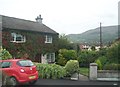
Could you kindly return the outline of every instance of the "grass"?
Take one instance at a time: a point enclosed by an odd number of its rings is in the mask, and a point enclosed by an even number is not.
[[[89,76],[89,68],[80,68],[79,73],[86,76]]]

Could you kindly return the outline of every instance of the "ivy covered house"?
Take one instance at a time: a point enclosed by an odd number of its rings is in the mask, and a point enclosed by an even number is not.
[[[58,36],[59,34],[55,31],[48,27],[44,24],[42,23],[42,19],[40,14],[36,19],[36,21],[31,21],[17,18],[11,17],[0,15],[0,27],[2,34],[2,47],[6,49],[11,53],[14,58],[29,58],[34,61],[44,63],[48,63],[55,62],[56,52],[58,51],[57,44],[58,40]]]

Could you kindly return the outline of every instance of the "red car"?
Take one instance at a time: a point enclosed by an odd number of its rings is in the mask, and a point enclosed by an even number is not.
[[[38,71],[36,70],[36,66],[33,64],[31,60],[21,59],[11,59],[7,60],[0,60],[0,69],[5,76],[9,77],[9,81],[13,84],[11,85],[17,85],[21,83],[23,83],[30,82],[28,83],[33,84],[37,81],[38,77]]]

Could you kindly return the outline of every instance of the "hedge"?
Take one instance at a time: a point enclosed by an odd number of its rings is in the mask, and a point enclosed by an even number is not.
[[[66,77],[66,72],[64,68],[62,66],[55,64],[44,64],[38,63],[36,64],[37,68],[37,69],[39,73],[39,78],[43,78],[47,79],[45,78],[50,79],[48,78],[52,79],[56,79],[63,78],[65,75]]]
[[[67,71],[67,76],[70,76],[75,73],[79,73],[79,62],[76,60],[70,60],[66,63],[65,67],[66,73]]]

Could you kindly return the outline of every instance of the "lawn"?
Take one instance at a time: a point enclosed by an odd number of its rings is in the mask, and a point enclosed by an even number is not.
[[[89,68],[80,68],[79,73],[86,76],[89,76]]]

